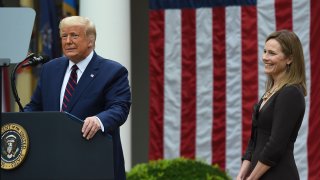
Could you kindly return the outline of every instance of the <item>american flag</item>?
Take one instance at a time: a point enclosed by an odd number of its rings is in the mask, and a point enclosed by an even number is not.
[[[265,39],[271,32],[282,29],[292,30],[298,35],[302,43],[305,57],[308,95],[306,97],[306,112],[294,149],[295,157],[301,179],[318,179],[320,175],[320,133],[319,129],[320,125],[320,43],[318,39],[320,34],[320,1],[316,0],[194,0],[149,0],[150,6],[149,12],[150,92],[150,107],[149,111],[150,127],[149,160],[169,159],[183,156],[202,160],[210,164],[217,164],[235,178],[241,166],[241,158],[250,137],[252,108],[265,91],[265,77],[262,56]]]

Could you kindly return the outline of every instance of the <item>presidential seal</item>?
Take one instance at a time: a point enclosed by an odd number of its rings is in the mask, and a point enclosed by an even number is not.
[[[7,170],[13,169],[17,167],[22,163],[26,156],[28,150],[29,144],[28,134],[27,133],[23,127],[18,124],[13,123],[9,123],[2,126],[1,131],[1,168]]]

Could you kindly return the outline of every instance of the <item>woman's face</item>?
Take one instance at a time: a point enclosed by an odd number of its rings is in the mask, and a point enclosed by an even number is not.
[[[284,53],[283,54],[282,49],[279,43],[274,39],[269,39],[265,44],[263,56],[263,61],[265,65],[265,69],[264,70],[266,74],[271,76],[275,81],[285,73],[287,64],[289,64],[293,61],[290,58],[286,57]]]

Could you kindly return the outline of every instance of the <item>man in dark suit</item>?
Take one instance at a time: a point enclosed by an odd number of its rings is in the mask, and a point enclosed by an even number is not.
[[[105,59],[97,55],[94,50],[96,37],[96,30],[94,25],[89,19],[78,16],[66,17],[61,21],[59,26],[63,52],[65,56],[54,59],[43,65],[39,81],[29,104],[26,105],[25,111],[65,111],[85,120],[81,130],[84,138],[90,140],[100,130],[111,135],[113,139],[114,165],[115,179],[125,179],[124,161],[120,138],[120,132],[119,128],[126,120],[130,109],[131,101],[131,94],[128,79],[128,72],[126,68],[114,61]]]

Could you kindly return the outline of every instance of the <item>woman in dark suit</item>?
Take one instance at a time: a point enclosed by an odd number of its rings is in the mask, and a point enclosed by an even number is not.
[[[300,41],[296,34],[287,30],[280,30],[272,33],[266,38],[263,56],[263,62],[265,65],[264,71],[267,76],[266,91],[260,101],[254,106],[254,110],[252,118],[252,127],[250,140],[246,151],[243,157],[242,165],[236,180],[243,180],[268,179],[277,180],[288,179],[292,180],[299,179],[299,175],[294,158],[293,149],[304,115],[305,109],[305,101],[304,96],[307,96],[304,58],[302,46]]]

